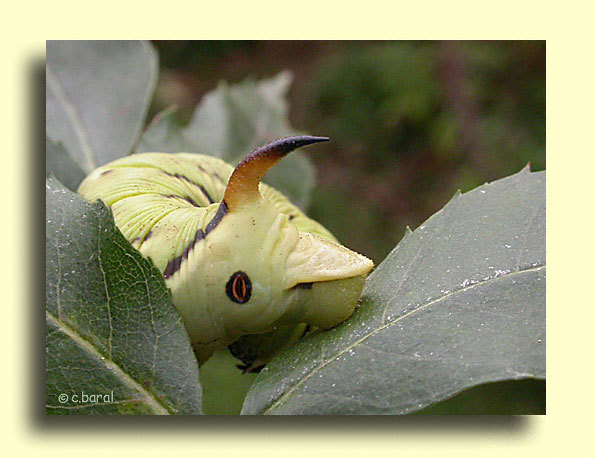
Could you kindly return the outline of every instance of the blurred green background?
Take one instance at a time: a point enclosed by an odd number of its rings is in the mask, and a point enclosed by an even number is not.
[[[290,121],[294,128],[305,133],[332,137],[332,142],[316,146],[316,153],[306,151],[315,165],[318,180],[307,214],[322,223],[347,246],[366,255],[379,264],[402,237],[407,225],[413,229],[445,205],[457,190],[467,191],[477,186],[515,173],[530,162],[532,170],[545,170],[546,45],[544,41],[418,41],[155,41],[160,58],[160,78],[149,117],[172,105],[178,106],[181,120],[187,120],[204,94],[216,88],[221,79],[235,84],[248,78],[267,78],[289,69],[295,77],[289,93]],[[545,382],[508,382],[472,390],[427,413],[458,412],[472,406],[471,411],[504,414],[506,405],[520,405],[522,413],[545,413]]]
[[[171,105],[178,105],[181,120],[188,119],[199,100],[222,79],[234,84],[248,78],[268,78],[288,68],[295,76],[289,95],[291,124],[301,132],[332,137],[332,142],[317,147],[316,153],[308,152],[316,167],[318,183],[307,213],[324,224],[346,245],[369,256],[378,264],[401,238],[407,225],[413,229],[446,204],[458,188],[464,192],[482,184],[517,172],[530,161],[532,170],[545,170],[545,41],[482,42],[266,41],[156,41],[162,70],[150,116]]]

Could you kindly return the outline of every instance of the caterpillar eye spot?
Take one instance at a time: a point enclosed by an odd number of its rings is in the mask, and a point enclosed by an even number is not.
[[[242,271],[238,271],[231,275],[226,285],[226,294],[233,302],[241,304],[247,303],[251,296],[251,291],[252,287],[251,282],[247,274]]]
[[[300,136],[283,138],[253,150],[234,167],[218,159],[198,154],[143,153],[119,159],[92,172],[79,186],[79,192],[92,202],[98,198],[110,202],[117,226],[142,254],[159,266],[166,284],[171,290],[171,300],[182,316],[200,364],[204,363],[216,349],[228,346],[244,336],[254,335],[254,345],[246,338],[248,353],[242,353],[243,370],[256,372],[282,345],[299,336],[302,317],[321,329],[332,327],[348,318],[355,308],[367,274],[374,265],[366,258],[341,246],[325,228],[305,215],[282,194],[260,182],[265,173],[294,148],[329,140],[325,137]],[[253,285],[246,271],[229,271],[228,265],[248,270],[259,281]],[[286,328],[276,330],[275,324],[287,318]],[[222,307],[212,307],[214,301],[223,301]],[[224,302],[222,288],[232,304]],[[256,276],[259,270],[271,274]],[[251,298],[252,288],[258,292]]]

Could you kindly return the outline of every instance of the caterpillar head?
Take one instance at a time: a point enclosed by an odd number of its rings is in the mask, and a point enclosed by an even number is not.
[[[287,214],[280,211],[272,201],[264,197],[259,188],[260,182],[267,170],[295,148],[329,139],[321,137],[302,137],[281,139],[254,151],[241,161],[231,175],[216,215],[207,226],[204,243],[196,244],[189,259],[190,272],[173,279],[170,285],[175,303],[182,315],[196,348],[207,349],[229,344],[243,335],[264,333],[286,324],[308,323],[321,328],[330,328],[347,319],[354,311],[367,275],[373,267],[372,261],[331,240],[306,231],[300,231]]]

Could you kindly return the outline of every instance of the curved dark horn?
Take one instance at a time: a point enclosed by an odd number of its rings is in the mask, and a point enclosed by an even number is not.
[[[259,183],[269,169],[285,156],[297,148],[320,142],[329,141],[328,137],[302,136],[295,136],[280,139],[256,149],[248,154],[237,166],[230,177],[224,195],[224,200],[230,213],[240,208],[247,203],[260,198]]]

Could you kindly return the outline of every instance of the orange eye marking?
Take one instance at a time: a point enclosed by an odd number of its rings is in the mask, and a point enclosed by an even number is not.
[[[226,285],[226,294],[233,302],[241,304],[245,303],[251,298],[251,282],[247,274],[242,271],[237,271],[230,277]]]
[[[238,277],[235,277],[232,290],[234,295],[236,299],[240,302],[242,301],[245,295],[246,291],[246,287],[245,282],[241,276],[236,276]]]

